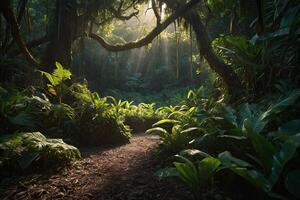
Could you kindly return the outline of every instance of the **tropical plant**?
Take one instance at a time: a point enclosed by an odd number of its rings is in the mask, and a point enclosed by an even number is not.
[[[48,90],[49,93],[57,97],[59,103],[62,103],[62,99],[65,87],[67,86],[65,84],[64,86],[64,81],[71,79],[72,73],[68,70],[63,67],[59,62],[56,62],[55,64],[56,68],[51,74],[47,72],[38,70],[41,74],[41,75],[46,77],[50,84],[47,84]]]
[[[234,157],[228,152],[223,152],[218,156],[223,165],[231,170],[240,176],[244,178],[254,185],[260,188],[266,192],[273,197],[280,197],[280,195],[274,193],[273,188],[278,181],[281,175],[284,168],[291,159],[296,155],[297,149],[300,145],[300,134],[298,133],[285,139],[281,145],[280,143],[280,148],[276,148],[276,146],[270,142],[267,138],[257,133],[252,129],[246,125],[248,135],[257,154],[256,156],[249,156],[258,166],[253,165],[246,161]],[[297,194],[292,186],[288,183],[289,179],[287,176],[286,181],[287,190],[293,194]]]
[[[174,125],[172,128],[171,133],[166,130],[160,127],[151,128],[146,131],[147,134],[152,134],[160,136],[161,141],[162,139],[162,143],[161,145],[163,150],[169,153],[177,153],[182,150],[188,147],[192,138],[192,133],[198,130],[198,128],[194,127],[186,129],[183,129],[183,127],[179,125]],[[176,123],[179,121],[172,121],[172,123]]]
[[[175,157],[182,162],[175,162],[173,163],[175,167],[170,167],[159,170],[156,175],[163,178],[168,177],[180,177],[182,181],[183,181],[188,185],[192,192],[195,200],[199,200],[202,199],[202,194],[203,189],[211,185],[214,174],[222,169],[221,163],[218,159],[214,158],[203,152],[193,149],[189,149],[191,150],[186,150],[175,156]],[[187,153],[193,156],[198,154],[203,158],[194,162],[193,162],[187,158],[181,155]]]
[[[105,97],[101,98],[98,93],[90,91],[85,83],[83,84],[75,83],[69,88],[70,95],[74,98],[73,104],[76,115],[75,114],[73,124],[74,128],[71,133],[71,136],[75,137],[80,144],[90,145],[109,144],[120,144],[129,142],[131,136],[130,129],[124,124],[124,120],[121,114],[123,111],[123,107],[126,103],[125,101],[124,105],[121,100],[120,105],[113,97]],[[111,101],[114,99],[116,104],[111,103],[107,100],[110,99]]]
[[[27,103],[27,98],[24,93],[17,90],[11,89],[5,89],[1,87],[0,88],[0,117],[1,129],[0,127],[2,133],[7,132],[15,131],[16,126],[17,127],[32,128],[36,126],[36,123],[33,118],[32,113],[29,112],[29,109],[26,109]]]

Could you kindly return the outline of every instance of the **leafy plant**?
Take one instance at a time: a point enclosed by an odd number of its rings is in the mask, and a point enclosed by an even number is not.
[[[108,99],[113,100],[113,97],[107,98],[101,98],[98,93],[92,92],[87,88],[87,84],[83,84],[75,83],[70,88],[71,94],[75,100],[74,107],[76,114],[74,117],[74,129],[72,133],[77,140],[80,141],[80,144],[90,145],[109,144],[120,144],[129,142],[131,135],[129,127],[126,126],[123,121],[123,117],[121,115],[123,107],[127,103],[123,103],[119,104],[116,100],[116,105],[108,101]]]
[[[26,102],[25,104],[26,99],[25,95],[23,93],[13,89],[8,89],[8,90],[1,87],[0,88],[0,120],[2,131],[0,129],[0,132],[10,131],[14,130],[13,126],[28,127],[30,128],[35,127],[35,123],[31,114],[24,109],[26,106]]]
[[[187,158],[180,155],[176,155],[176,159],[177,158],[184,162],[175,162],[173,163],[175,167],[171,167],[162,169],[157,172],[156,171],[156,175],[163,178],[168,177],[174,177],[174,176],[178,177],[188,185],[192,192],[196,200],[202,199],[201,195],[204,188],[208,186],[212,181],[213,177],[215,173],[222,169],[221,167],[221,163],[219,160],[201,152],[198,150],[192,150],[193,154],[198,153],[206,158],[193,162]]]
[[[1,167],[8,168],[12,168],[23,171],[35,168],[45,168],[49,169],[50,166],[58,167],[70,164],[80,158],[80,153],[78,149],[73,146],[69,145],[65,143],[60,139],[47,139],[44,135],[39,132],[34,132],[30,133],[19,133],[12,135],[7,135],[1,136],[0,141],[0,147],[1,151],[0,158],[2,165]]]
[[[184,129],[179,125],[174,125],[170,133],[166,130],[160,127],[151,128],[146,131],[147,134],[154,134],[159,136],[162,141],[162,146],[163,150],[168,151],[166,152],[176,153],[188,147],[191,140],[192,136],[190,133],[196,130],[198,128],[194,128]]]
[[[72,73],[68,70],[63,67],[60,63],[56,62],[55,64],[56,68],[51,74],[47,72],[38,70],[44,76],[45,76],[50,83],[51,84],[47,84],[49,93],[53,95],[58,97],[59,103],[62,103],[63,89],[64,85],[64,81],[71,79]]]

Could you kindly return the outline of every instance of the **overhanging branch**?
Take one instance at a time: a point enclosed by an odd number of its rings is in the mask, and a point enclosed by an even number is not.
[[[27,61],[28,62],[33,65],[36,66],[38,66],[38,64],[27,48],[27,47],[20,33],[20,30],[18,22],[16,17],[11,6],[11,4],[9,0],[1,0],[0,7],[1,12],[2,10],[3,15],[7,22],[11,27],[11,32],[14,39],[21,50],[23,55]]]
[[[172,14],[162,23],[157,25],[150,33],[143,38],[137,41],[124,44],[120,44],[112,45],[108,43],[101,37],[93,33],[89,33],[89,37],[95,40],[100,43],[103,47],[109,51],[116,52],[120,51],[124,51],[136,48],[139,48],[146,45],[150,43],[162,32],[172,23],[181,16],[187,11],[201,1],[199,0],[191,0],[191,1],[180,7]]]

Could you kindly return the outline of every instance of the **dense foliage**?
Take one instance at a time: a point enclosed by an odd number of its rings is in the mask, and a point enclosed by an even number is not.
[[[299,155],[300,137],[300,67],[300,5],[298,0],[263,0],[259,1],[205,0],[176,1],[166,0],[150,0],[72,1],[2,0],[0,5],[0,172],[34,172],[69,165],[81,158],[80,151],[76,148],[104,145],[120,145],[129,143],[133,134],[144,133],[158,135],[161,141],[158,156],[163,159],[168,157],[155,175],[161,178],[173,177],[180,178],[192,192],[194,199],[299,199],[300,159]],[[213,192],[219,190],[223,197],[215,197]],[[239,191],[249,192],[249,196]]]

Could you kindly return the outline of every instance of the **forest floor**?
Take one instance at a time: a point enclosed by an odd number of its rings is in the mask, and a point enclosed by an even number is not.
[[[134,200],[138,199],[151,200],[173,200],[186,199],[190,195],[184,185],[176,180],[166,179],[158,179],[154,174],[165,160],[157,155],[156,150],[159,144],[159,139],[154,136],[148,136],[144,134],[140,134],[133,137],[130,144],[114,147],[81,149],[83,158],[73,166],[56,173],[37,175],[11,177],[0,181],[1,192],[0,199],[78,199],[83,200],[88,199],[111,200]]]

